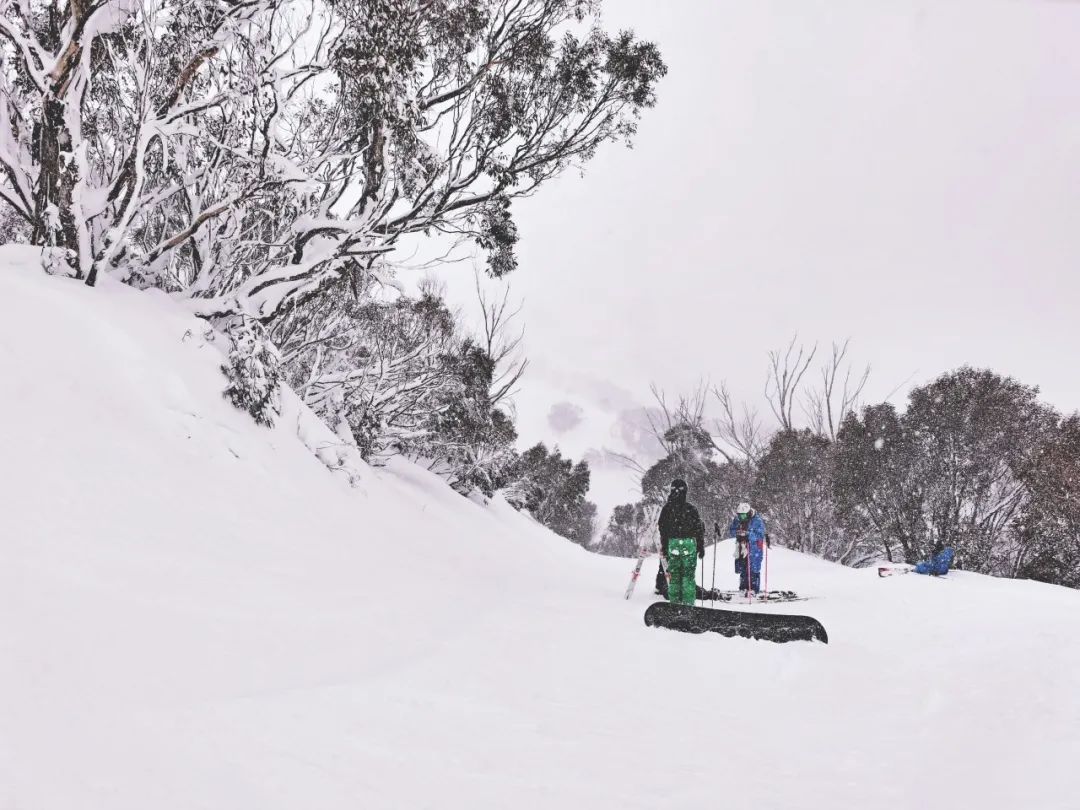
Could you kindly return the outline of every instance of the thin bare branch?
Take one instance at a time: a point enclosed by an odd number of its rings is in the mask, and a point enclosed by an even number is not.
[[[797,343],[799,337],[795,334],[785,351],[769,351],[769,373],[766,381],[765,395],[770,407],[782,430],[789,431],[795,429],[793,410],[798,397],[800,385],[817,352],[817,343],[807,351],[805,346]]]
[[[715,432],[722,444],[716,443],[716,449],[730,464],[740,460],[747,465],[756,464],[762,457],[767,440],[757,411],[744,403],[737,414],[735,403],[725,381],[713,388],[712,392],[720,407],[721,413],[714,421]]]
[[[871,372],[869,364],[856,374],[847,360],[850,338],[841,344],[833,343],[830,357],[819,368],[820,387],[811,388],[803,394],[803,410],[814,433],[835,440],[836,434],[847,415],[858,409],[861,396]]]

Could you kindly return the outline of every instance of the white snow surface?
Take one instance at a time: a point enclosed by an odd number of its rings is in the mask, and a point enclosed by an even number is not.
[[[260,428],[222,399],[221,353],[199,322],[161,294],[137,292],[105,279],[96,290],[40,272],[33,249],[0,248],[0,810],[503,808],[1021,808],[1076,808],[1080,751],[1080,592],[955,572],[944,578],[876,577],[776,548],[770,553],[769,583],[816,597],[787,607],[821,619],[831,642],[785,644],[674,633],[642,625],[656,563],[649,563],[632,601],[622,600],[632,562],[592,556],[497,501],[487,505],[459,497],[433,476],[403,462],[379,471],[351,461],[358,488],[318,460],[308,447],[339,441],[290,397],[276,429]],[[723,543],[717,559],[718,581],[732,587],[730,547]]]

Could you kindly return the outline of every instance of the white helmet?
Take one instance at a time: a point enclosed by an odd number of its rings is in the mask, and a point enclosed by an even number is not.
[[[737,507],[736,514],[740,515],[748,515],[752,511],[749,503],[745,502],[741,502]]]

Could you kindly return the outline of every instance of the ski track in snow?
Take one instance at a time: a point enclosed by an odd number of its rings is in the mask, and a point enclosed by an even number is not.
[[[136,292],[106,280],[95,290],[36,271],[32,249],[0,248],[0,375],[4,381],[0,431],[3,506],[0,510],[0,810],[255,808],[655,808],[726,805],[760,808],[1075,808],[1080,736],[1080,592],[956,572],[941,580],[915,576],[879,579],[874,569],[854,571],[780,549],[770,551],[770,583],[816,598],[748,609],[812,614],[827,627],[831,644],[785,644],[687,635],[644,627],[656,562],[647,564],[630,603],[621,599],[634,561],[595,558],[497,501],[486,506],[461,498],[428,473],[401,461],[365,474],[358,490],[327,470],[297,438],[299,431],[332,446],[337,440],[290,396],[276,429],[261,429],[223,400],[220,349],[204,338],[205,328],[162,294]],[[730,546],[719,545],[718,586],[732,587]]]

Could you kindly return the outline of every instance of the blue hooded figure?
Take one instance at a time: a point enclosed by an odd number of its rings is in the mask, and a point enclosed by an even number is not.
[[[736,548],[735,570],[740,576],[740,590],[751,590],[756,593],[760,591],[760,574],[766,538],[766,528],[764,520],[746,502],[739,505],[729,529],[731,537],[735,537],[737,541]]]
[[[930,560],[917,563],[914,569],[914,573],[927,575],[940,576],[948,573],[955,556],[954,550],[950,547],[946,547],[933,556]]]

